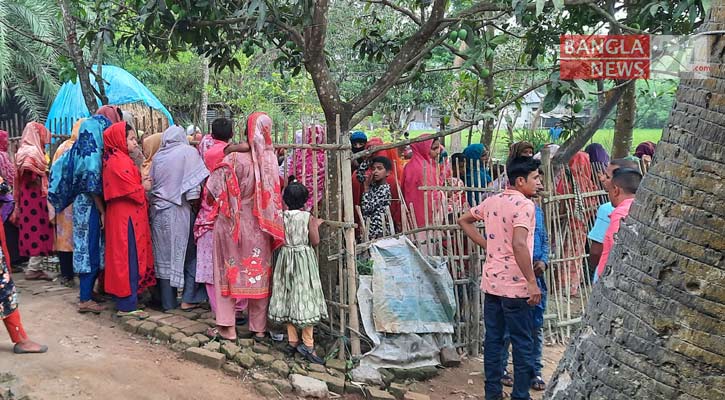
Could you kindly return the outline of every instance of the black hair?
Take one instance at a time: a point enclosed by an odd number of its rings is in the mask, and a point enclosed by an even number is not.
[[[285,189],[283,195],[283,200],[287,206],[289,210],[298,210],[302,209],[305,205],[309,197],[309,192],[305,186],[295,181],[289,184]]]
[[[125,134],[128,135],[128,131],[129,132],[134,130],[133,126],[130,123],[126,122],[125,123]]]
[[[639,162],[632,160],[630,160],[625,158],[621,158],[619,159],[614,159],[610,161],[610,164],[617,166],[620,168],[627,168],[632,169],[639,170]]]
[[[386,157],[382,156],[375,156],[377,157],[373,157],[370,161],[370,163],[371,167],[374,163],[379,163],[383,165],[386,171],[391,171],[392,169],[392,163],[390,159]]]
[[[638,169],[630,168],[619,168],[613,172],[612,184],[620,188],[625,192],[629,194],[635,194],[642,179],[642,176]]]
[[[466,159],[463,153],[454,153],[450,158],[452,164],[457,164],[463,161],[464,163],[466,160]]]
[[[212,137],[218,140],[229,141],[233,136],[233,124],[231,120],[226,118],[216,118],[212,123]]]
[[[527,179],[530,173],[538,170],[540,166],[540,161],[532,158],[534,157],[516,157],[509,161],[507,165],[507,173],[510,185],[515,186],[516,179],[520,177]]]

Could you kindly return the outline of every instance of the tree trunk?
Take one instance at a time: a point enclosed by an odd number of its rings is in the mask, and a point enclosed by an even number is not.
[[[209,97],[207,87],[209,83],[209,79],[210,75],[208,59],[206,57],[202,57],[201,61],[202,83],[201,97],[200,101],[199,110],[199,115],[197,119],[197,126],[205,130],[207,126],[207,115],[208,103]]]
[[[626,86],[624,93],[617,106],[617,116],[615,124],[612,153],[612,158],[622,158],[628,156],[632,145],[634,121],[636,114],[636,88],[635,81],[631,81]]]
[[[77,41],[77,35],[76,22],[71,11],[69,0],[60,0],[59,4],[62,14],[66,35],[65,40],[68,47],[70,57],[78,73],[78,77],[86,106],[91,114],[95,114],[98,108],[93,86],[91,84],[89,74],[89,70],[86,64],[83,56],[83,52]]]
[[[722,201],[725,197],[725,117],[721,100],[725,89],[725,37],[710,33],[710,76],[706,79],[682,79],[670,117],[650,170],[644,177],[629,215],[621,227],[602,280],[595,286],[583,320],[583,327],[577,337],[571,341],[546,393],[548,399],[706,399],[725,398],[725,356],[722,339],[725,334],[725,299],[723,267],[725,244],[725,208]],[[702,31],[725,30],[725,4],[713,2],[710,19]]]

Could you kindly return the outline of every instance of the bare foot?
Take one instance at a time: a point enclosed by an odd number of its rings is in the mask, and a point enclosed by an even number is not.
[[[185,311],[193,309],[198,308],[198,304],[181,302],[180,309]]]
[[[234,326],[230,327],[224,326],[217,326],[217,328],[221,336],[226,339],[231,340],[236,339],[236,330]]]
[[[44,353],[48,350],[47,346],[39,344],[28,339],[17,343],[14,347],[14,353],[18,354],[33,353]]]

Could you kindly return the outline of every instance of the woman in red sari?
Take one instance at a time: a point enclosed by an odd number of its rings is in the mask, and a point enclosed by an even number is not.
[[[105,226],[106,249],[105,254],[105,291],[115,296],[119,316],[132,316],[142,319],[148,317],[147,313],[138,309],[137,296],[139,292],[155,284],[150,229],[148,218],[148,207],[140,173],[129,154],[138,147],[135,131],[125,122],[118,122],[104,131],[103,192],[106,203]]]
[[[586,152],[579,151],[570,159],[567,170],[563,171],[556,188],[557,195],[570,194],[575,195],[574,199],[564,201],[562,213],[567,219],[561,228],[563,233],[563,243],[559,244],[563,258],[569,260],[562,263],[562,267],[557,275],[560,289],[567,290],[573,296],[578,296],[582,272],[586,258],[586,251],[585,246],[590,225],[596,212],[598,204],[596,197],[583,197],[582,195],[596,191],[598,188],[594,182],[589,156]]]

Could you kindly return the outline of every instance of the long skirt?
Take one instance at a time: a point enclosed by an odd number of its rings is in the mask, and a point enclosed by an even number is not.
[[[42,196],[41,186],[36,182],[40,180],[36,175],[29,173],[25,173],[21,178],[19,187],[14,188],[20,191],[20,197],[16,206],[17,220],[19,231],[19,251],[21,256],[45,256],[49,255],[53,252],[54,240],[54,229],[50,222],[49,217],[47,198]]]

